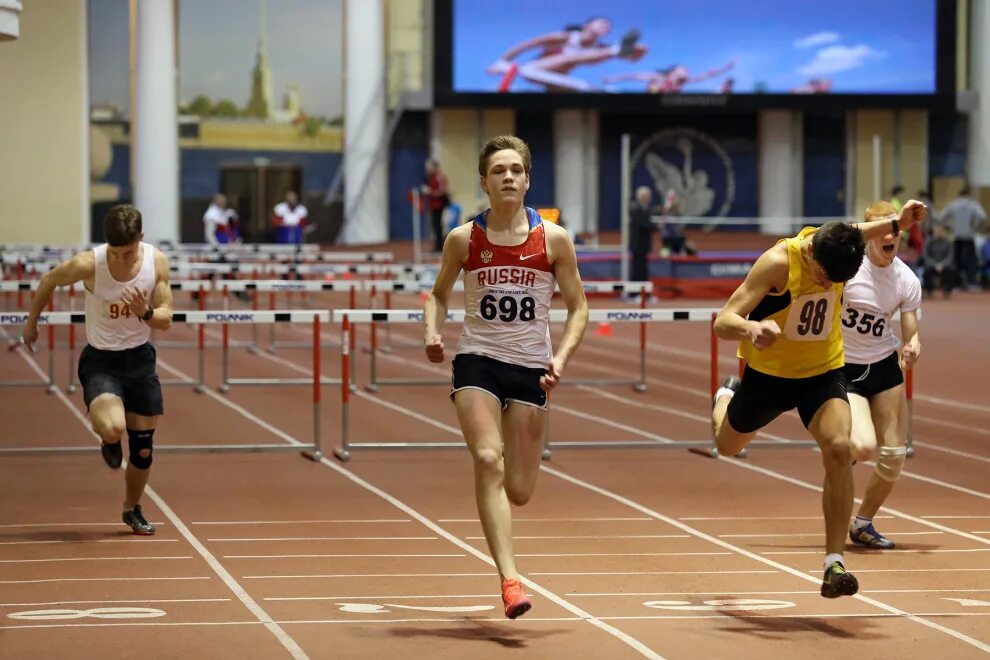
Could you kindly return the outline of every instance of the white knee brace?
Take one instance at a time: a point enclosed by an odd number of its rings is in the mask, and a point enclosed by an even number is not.
[[[905,461],[907,450],[905,446],[894,447],[880,446],[878,452],[875,468],[876,474],[882,479],[889,482],[894,482],[898,480]]]

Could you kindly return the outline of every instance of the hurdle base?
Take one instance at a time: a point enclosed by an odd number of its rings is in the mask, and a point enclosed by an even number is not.
[[[688,452],[709,458],[715,459],[719,457],[719,453],[716,447],[712,446],[708,447],[694,447],[688,448]]]
[[[333,450],[333,454],[336,459],[341,462],[347,462],[351,459],[351,455],[349,451],[338,447]]]
[[[300,452],[301,456],[302,456],[314,462],[321,462],[324,456],[322,452],[318,450],[305,450]]]
[[[633,390],[638,393],[642,393],[646,392],[647,388],[647,387],[645,383],[638,383],[633,386]]]
[[[378,385],[376,384],[369,384],[365,386],[365,390],[368,392],[373,393],[377,393],[380,389]]]

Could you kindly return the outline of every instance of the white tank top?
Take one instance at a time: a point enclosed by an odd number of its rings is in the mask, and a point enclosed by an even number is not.
[[[910,267],[896,257],[889,267],[878,267],[865,257],[856,275],[845,284],[842,329],[846,362],[854,364],[872,364],[885,358],[900,347],[900,340],[892,331],[892,317],[897,310],[902,313],[914,311],[920,308],[922,299],[920,282]]]
[[[85,306],[86,336],[90,346],[102,350],[117,351],[141,346],[150,340],[151,328],[131,312],[122,301],[122,294],[125,288],[133,287],[144,293],[149,302],[156,283],[154,260],[154,247],[150,244],[142,242],[141,247],[143,254],[140,268],[135,278],[127,282],[118,282],[111,276],[107,262],[107,244],[93,248],[95,262],[94,291],[86,291]]]
[[[525,208],[531,232],[525,242],[515,246],[494,245],[488,241],[486,231],[487,210],[474,219],[470,237],[468,257],[464,265],[465,320],[456,354],[474,354],[517,365],[536,368],[546,367],[553,356],[549,330],[549,311],[555,284],[555,278],[547,256],[545,230],[540,217],[533,209]]]

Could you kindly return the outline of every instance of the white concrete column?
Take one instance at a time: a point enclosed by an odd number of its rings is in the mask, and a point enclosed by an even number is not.
[[[803,182],[803,145],[800,114],[787,110],[760,110],[758,121],[759,203],[760,229],[763,233],[778,235],[794,233],[791,218],[802,216]]]
[[[599,191],[600,133],[599,111],[595,110],[585,110],[584,115],[584,158],[583,197],[584,221],[585,231],[593,232],[597,236],[600,232]]]
[[[347,244],[381,243],[388,240],[388,219],[387,174],[388,148],[386,130],[386,70],[384,40],[384,10],[382,0],[346,0],[344,10],[345,23],[344,184],[344,221],[340,242]]]
[[[553,118],[554,158],[554,202],[559,209],[569,231],[573,233],[578,233],[591,230],[596,226],[591,217],[590,201],[585,189],[590,187],[597,190],[597,180],[592,187],[588,185],[589,176],[588,159],[590,155],[597,155],[597,139],[594,139],[594,149],[589,149],[589,138],[586,129],[589,123],[583,110],[568,109],[555,111]],[[597,138],[597,114],[594,118],[595,136]],[[597,158],[593,169],[597,170]],[[597,193],[594,202],[597,209]]]
[[[975,186],[990,186],[990,67],[985,64],[990,61],[990,2],[973,2],[971,6],[970,43],[970,61],[972,65],[969,69],[971,91],[976,93],[978,100],[977,107],[969,116],[968,155],[968,180]]]
[[[19,24],[19,15],[23,8],[20,0],[0,0],[0,41],[4,41],[17,39],[20,33]]]
[[[179,163],[176,88],[175,24],[172,0],[143,0],[135,4],[137,12],[137,58],[135,128],[133,143],[135,182],[135,205],[142,213],[146,240],[155,243],[164,241],[179,242]]]

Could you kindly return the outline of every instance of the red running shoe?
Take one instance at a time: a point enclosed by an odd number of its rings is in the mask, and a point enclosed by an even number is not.
[[[518,579],[505,579],[502,583],[502,598],[505,609],[505,616],[510,619],[515,619],[528,611],[532,606],[531,600],[527,597],[523,588]]]

